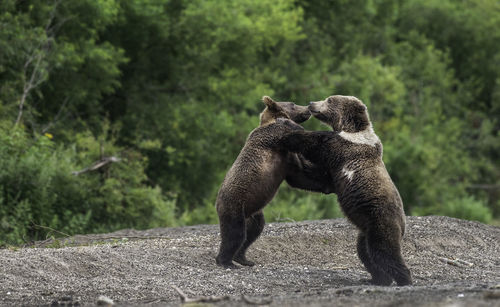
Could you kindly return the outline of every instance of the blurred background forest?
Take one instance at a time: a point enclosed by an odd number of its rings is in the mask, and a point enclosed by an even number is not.
[[[218,222],[214,206],[217,190],[251,130],[258,126],[262,95],[302,104],[336,94],[358,96],[367,104],[375,130],[384,144],[384,161],[403,198],[407,215],[444,215],[498,224],[500,211],[500,5],[497,0],[375,0],[371,1],[275,0],[1,0],[0,5],[0,244],[17,244],[54,235],[110,231],[126,227],[145,228]],[[265,213],[268,222],[342,217],[334,197],[290,189],[285,182]],[[313,118],[304,125],[307,129],[327,130]],[[115,161],[90,171],[97,162]]]

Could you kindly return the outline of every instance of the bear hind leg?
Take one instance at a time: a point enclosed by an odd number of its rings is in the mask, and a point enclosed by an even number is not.
[[[367,241],[368,253],[374,265],[379,269],[383,271],[394,279],[399,286],[410,285],[412,284],[411,274],[402,257],[400,247],[400,229],[395,227],[390,231],[383,231],[371,229],[367,234]]]
[[[243,265],[248,266],[252,266],[256,264],[246,258],[246,252],[249,246],[259,237],[263,230],[265,224],[265,220],[262,211],[258,211],[246,219],[246,238],[243,244],[233,258],[233,260]]]
[[[372,278],[371,283],[378,285],[382,285],[389,286],[392,282],[392,277],[378,267],[373,261],[370,256],[368,251],[368,247],[366,239],[366,235],[361,231],[358,236],[357,245],[357,249],[358,255],[360,259],[369,273],[371,274]]]
[[[219,253],[216,258],[216,263],[221,266],[231,268],[236,268],[232,261],[233,257],[240,248],[245,240],[245,218],[243,212],[240,214],[227,214],[219,216],[220,220],[220,229],[221,241],[219,251]]]

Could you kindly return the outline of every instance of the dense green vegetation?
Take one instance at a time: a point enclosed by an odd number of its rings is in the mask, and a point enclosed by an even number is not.
[[[264,95],[301,104],[335,94],[355,95],[367,103],[376,131],[384,145],[384,161],[403,198],[407,214],[438,214],[489,222],[500,217],[500,29],[500,4],[495,0],[415,0],[331,1],[309,0],[75,0],[33,1],[1,0],[0,5],[0,242],[13,244],[63,233],[101,232],[126,227],[141,228],[217,222],[213,201],[220,184],[251,130],[258,125],[258,114],[263,108],[260,98]],[[267,221],[329,218],[342,216],[334,197],[294,190],[285,184],[266,211]],[[309,129],[327,129],[312,118],[304,125]],[[111,156],[114,162],[92,170],[86,169]]]

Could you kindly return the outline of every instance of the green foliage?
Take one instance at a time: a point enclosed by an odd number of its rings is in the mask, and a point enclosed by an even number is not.
[[[387,120],[402,116],[404,101],[406,90],[404,83],[400,80],[400,69],[397,67],[382,65],[380,58],[375,58],[363,55],[358,55],[349,62],[345,62],[341,64],[332,79],[334,87],[333,92],[340,94],[346,93],[355,93],[369,108],[371,120],[378,124],[382,124]]]
[[[71,173],[99,160],[99,149],[101,143],[88,134],[77,135],[75,146],[68,148],[55,144],[50,135],[30,137],[21,129],[2,129],[0,135],[0,243],[20,243],[24,240],[44,239],[46,234],[54,235],[109,231],[129,227],[145,228],[162,226],[175,225],[174,214],[174,202],[166,198],[158,187],[154,188],[144,185],[145,176],[143,169],[146,161],[136,152],[122,153],[120,162],[102,167],[96,171],[83,173],[77,176]],[[102,149],[105,154],[118,154],[120,149],[108,143]]]
[[[218,219],[214,203],[206,201],[204,205],[195,208],[191,210],[184,211],[180,217],[179,221],[181,225],[186,225],[209,224],[213,224],[218,222]]]
[[[492,215],[491,210],[484,203],[473,198],[474,197],[468,197],[460,198],[456,198],[447,202],[442,206],[435,206],[423,208],[415,210],[415,215],[441,215],[464,219],[473,220],[485,223],[490,223],[492,219]]]
[[[282,184],[281,188],[274,199],[264,210],[267,222],[282,222],[289,221],[312,220],[343,217],[343,215],[334,195],[327,195],[294,190],[285,184]]]
[[[401,193],[407,214],[445,214],[484,221],[500,217],[500,35],[500,6],[497,0],[408,0],[345,1],[293,0],[204,0],[100,0],[28,1],[4,0],[0,2],[0,83],[1,163],[0,222],[3,243],[43,238],[47,226],[66,233],[104,231],[125,227],[147,227],[217,222],[214,205],[217,189],[252,129],[258,126],[262,95],[302,104],[334,94],[358,95],[368,106],[375,129],[384,144],[384,162]],[[308,193],[284,186],[265,211],[269,221],[325,218],[342,216],[333,196]],[[76,176],[70,174],[100,160],[103,155],[120,157],[122,161]],[[308,129],[326,129],[313,119],[303,125]]]

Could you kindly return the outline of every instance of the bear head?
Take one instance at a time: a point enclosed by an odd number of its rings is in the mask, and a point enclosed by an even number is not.
[[[328,97],[324,100],[315,102],[310,102],[309,110],[314,117],[331,127],[334,131],[339,132],[343,131],[353,133],[365,130],[367,128],[371,125],[366,107],[361,100],[352,96],[347,96],[336,95]]]
[[[274,122],[276,119],[281,118],[291,119],[293,121],[297,123],[301,123],[305,121],[310,118],[311,114],[307,106],[300,106],[295,104],[291,102],[277,102],[268,96],[264,96],[262,100],[266,106],[264,110],[260,115],[260,125],[262,126]]]

